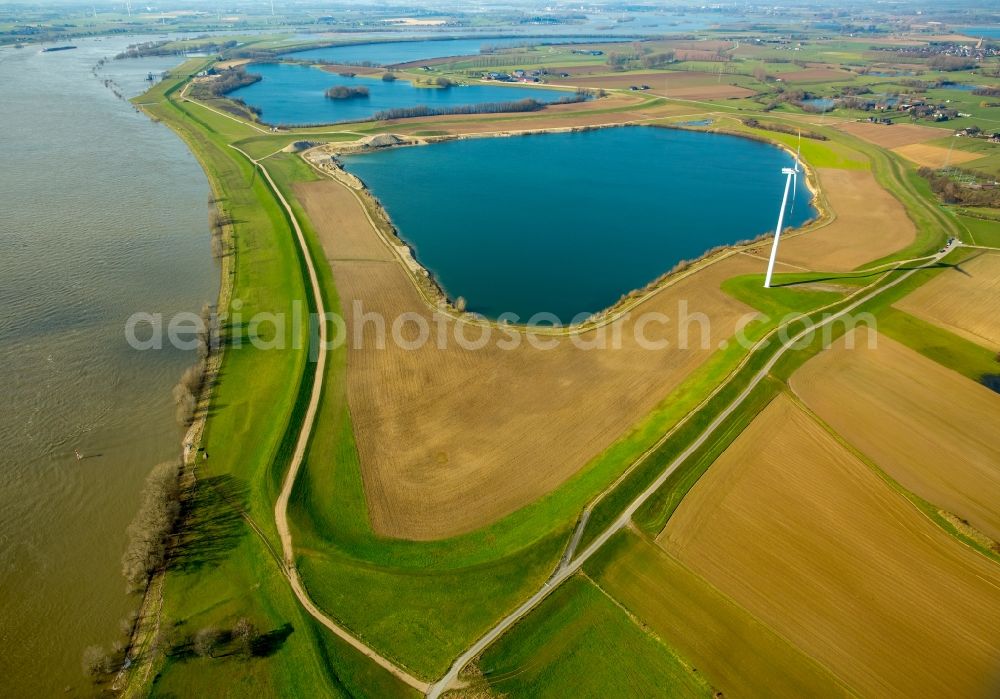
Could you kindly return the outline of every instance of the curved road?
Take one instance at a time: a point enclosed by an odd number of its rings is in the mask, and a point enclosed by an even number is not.
[[[284,562],[284,571],[293,592],[304,609],[316,620],[351,646],[410,686],[422,692],[429,691],[429,685],[406,672],[357,638],[325,614],[314,604],[302,583],[294,561],[294,549],[287,514],[289,500],[307,449],[314,425],[322,392],[327,356],[327,323],[318,323],[319,333],[315,372],[307,409],[289,466],[274,511],[275,523],[279,534]],[[316,270],[301,227],[292,209],[264,166],[241,149],[231,145],[259,169],[287,214],[296,234],[296,239],[308,270],[310,292],[314,298],[316,317],[325,318],[325,309]]]
[[[952,245],[932,257],[925,263],[908,271],[889,283],[877,289],[837,312],[816,323],[811,324],[785,342],[751,380],[748,385],[706,428],[676,459],[672,461],[649,487],[633,500],[621,515],[599,535],[581,554],[558,569],[540,589],[513,612],[502,620],[457,658],[446,674],[429,688],[426,695],[430,699],[437,699],[456,680],[461,669],[548,596],[556,587],[574,574],[616,533],[627,526],[634,514],[697,449],[701,447],[733,412],[745,401],[750,394],[767,376],[783,355],[800,340],[809,334],[845,316],[879,295],[901,283],[918,271],[936,264],[952,250]]]

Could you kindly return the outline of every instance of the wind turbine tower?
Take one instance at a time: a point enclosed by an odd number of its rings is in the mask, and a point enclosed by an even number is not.
[[[779,245],[780,236],[782,231],[785,213],[790,189],[793,191],[793,207],[797,189],[797,178],[799,171],[799,157],[797,152],[795,159],[794,167],[788,167],[782,168],[782,173],[786,175],[786,181],[777,223],[776,231],[773,243],[764,284],[764,288],[771,288],[771,283],[774,266]]]

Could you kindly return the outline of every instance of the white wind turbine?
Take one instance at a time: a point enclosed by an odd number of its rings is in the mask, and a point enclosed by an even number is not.
[[[786,175],[786,181],[774,239],[764,284],[764,288],[770,288],[773,270],[778,249],[790,187],[792,190],[793,208],[797,191],[797,179],[799,172],[799,157],[801,146],[801,134],[799,134],[799,147],[796,153],[794,167],[788,167],[782,168],[782,173]]]

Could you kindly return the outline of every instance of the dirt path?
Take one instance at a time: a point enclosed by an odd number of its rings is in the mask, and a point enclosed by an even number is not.
[[[294,593],[301,605],[310,615],[344,641],[408,685],[422,692],[428,691],[429,685],[406,672],[362,642],[326,615],[314,604],[302,583],[294,561],[294,547],[287,516],[288,503],[314,427],[324,380],[327,357],[327,323],[318,323],[319,333],[315,372],[308,405],[289,466],[275,508],[275,522],[281,542],[285,574]],[[230,145],[258,168],[286,212],[295,232],[297,241],[308,271],[310,293],[313,297],[317,317],[325,317],[325,309],[316,270],[300,225],[292,209],[276,185],[267,169],[259,162],[237,147]]]
[[[786,352],[804,337],[850,313],[864,304],[898,285],[920,270],[934,265],[955,248],[950,247],[934,256],[927,262],[906,272],[891,282],[871,292],[837,312],[825,317],[822,321],[812,323],[786,341],[753,377],[745,388],[706,428],[694,441],[666,467],[652,484],[631,502],[618,518],[610,525],[578,556],[556,572],[540,589],[513,612],[503,619],[456,659],[445,675],[427,690],[428,699],[436,699],[449,689],[464,667],[511,627],[525,616],[563,582],[573,575],[619,531],[629,525],[634,514],[666,481],[685,461],[693,455],[746,400],[757,386],[763,381]]]

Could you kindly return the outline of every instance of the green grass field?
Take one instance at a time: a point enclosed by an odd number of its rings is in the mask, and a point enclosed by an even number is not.
[[[623,530],[617,534],[600,554],[586,564],[585,570],[594,580],[642,623],[679,652],[708,682],[725,696],[814,697],[844,696],[849,694],[828,671],[645,537]]]
[[[986,209],[976,210],[972,209],[968,214],[956,214],[956,219],[960,227],[967,235],[962,237],[972,244],[1000,248],[1000,211]]]
[[[537,608],[485,652],[479,662],[479,668],[490,689],[504,696],[531,697],[596,697],[619,696],[708,697],[712,690],[703,677],[689,667],[659,638],[641,626],[589,581],[577,575],[566,582]]]

